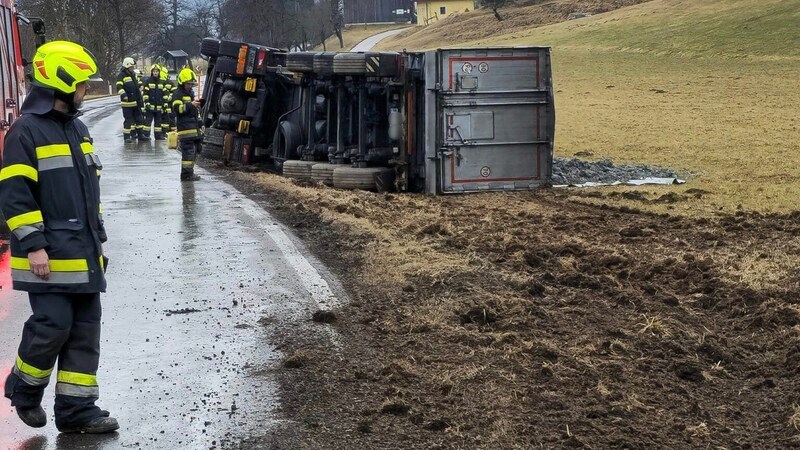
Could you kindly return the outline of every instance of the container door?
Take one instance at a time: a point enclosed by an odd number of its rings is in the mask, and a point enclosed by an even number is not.
[[[439,105],[441,125],[439,136],[440,188],[443,193],[450,193],[471,191],[529,189],[547,182],[551,174],[552,146],[554,130],[554,116],[549,55],[548,48],[510,48],[496,49],[442,50],[439,60]]]

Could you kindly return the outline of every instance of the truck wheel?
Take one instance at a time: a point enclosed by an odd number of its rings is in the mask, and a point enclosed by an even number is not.
[[[221,146],[205,143],[203,143],[202,148],[202,157],[217,160],[221,160],[223,156],[223,147]]]
[[[283,174],[285,177],[303,180],[311,180],[312,176],[312,167],[318,162],[310,161],[288,160],[283,163]]]
[[[301,131],[299,127],[291,122],[287,121],[282,121],[279,126],[278,132],[276,133],[272,148],[273,148],[273,158],[282,159],[295,159],[300,157],[296,154],[296,150],[301,140]]]
[[[221,41],[219,47],[218,51],[220,56],[224,56],[238,59],[241,48],[244,44],[240,42],[230,41]]]
[[[333,181],[334,187],[342,189],[357,189],[378,191],[380,192],[387,191],[392,189],[395,174],[394,170],[386,167],[368,168],[337,167],[333,173]]]
[[[318,163],[312,166],[311,176],[311,180],[313,181],[322,183],[328,186],[333,186],[333,174],[335,169],[343,167],[337,164],[322,163]]]
[[[220,41],[216,39],[210,38],[204,38],[201,43],[200,54],[209,58],[218,56],[220,47]]]

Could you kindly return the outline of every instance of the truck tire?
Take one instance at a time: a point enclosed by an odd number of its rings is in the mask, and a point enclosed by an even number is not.
[[[318,163],[312,166],[311,176],[311,180],[317,182],[323,183],[325,185],[330,186],[334,186],[333,179],[333,174],[335,169],[343,167],[337,164],[322,163]]]
[[[217,160],[222,160],[223,154],[223,147],[213,144],[203,143],[202,150],[202,157]]]
[[[294,52],[287,55],[287,69],[293,72],[306,73],[314,72],[314,58],[316,54],[315,52]]]
[[[275,135],[275,141],[272,147],[273,152],[272,157],[279,159],[296,159],[300,157],[297,153],[297,146],[300,145],[300,127],[285,119],[278,128],[278,132]]]
[[[219,47],[218,52],[220,56],[224,56],[233,58],[238,59],[240,50],[243,45],[247,45],[240,42],[230,41],[221,41]]]
[[[210,38],[204,38],[201,43],[200,54],[209,58],[215,57],[219,55],[220,45],[220,41],[216,39]]]
[[[311,180],[312,176],[312,167],[318,162],[310,161],[288,160],[283,163],[283,174],[285,177],[303,180]]]
[[[238,64],[238,60],[229,57],[219,56],[217,60],[216,64],[214,68],[218,73],[233,74],[235,75],[237,72]]]
[[[392,189],[395,174],[394,170],[386,167],[366,168],[339,167],[334,170],[333,177],[333,181],[334,187],[342,189],[357,189],[384,192]]]

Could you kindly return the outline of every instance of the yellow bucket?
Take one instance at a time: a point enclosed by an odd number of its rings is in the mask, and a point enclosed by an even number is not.
[[[177,131],[171,131],[167,133],[167,140],[168,148],[171,149],[177,149],[178,147],[178,138]]]

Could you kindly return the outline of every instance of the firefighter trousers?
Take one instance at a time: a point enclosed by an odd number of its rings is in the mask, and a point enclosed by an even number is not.
[[[161,122],[160,127],[161,125],[162,136],[164,136],[165,137],[170,130],[171,129],[170,120],[171,113],[166,111],[162,111]]]
[[[201,150],[201,142],[199,137],[193,137],[180,140],[180,147],[182,159],[181,164],[181,179],[191,178],[193,174],[196,159]]]
[[[155,138],[160,140],[163,136],[162,130],[163,124],[162,126],[163,121],[162,117],[163,113],[159,110],[148,109],[145,115],[144,136],[149,139],[151,132],[151,125],[155,132]]]
[[[12,407],[25,408],[40,406],[45,389],[58,361],[55,407],[56,424],[59,428],[80,426],[104,414],[95,403],[100,395],[96,377],[99,361],[101,317],[100,294],[40,294],[28,293],[33,314],[25,323],[16,361],[5,383],[5,396],[12,400]]]
[[[144,120],[141,109],[137,106],[123,106],[122,108],[124,120],[123,127],[123,133],[125,140],[138,137],[143,139],[144,135]]]

